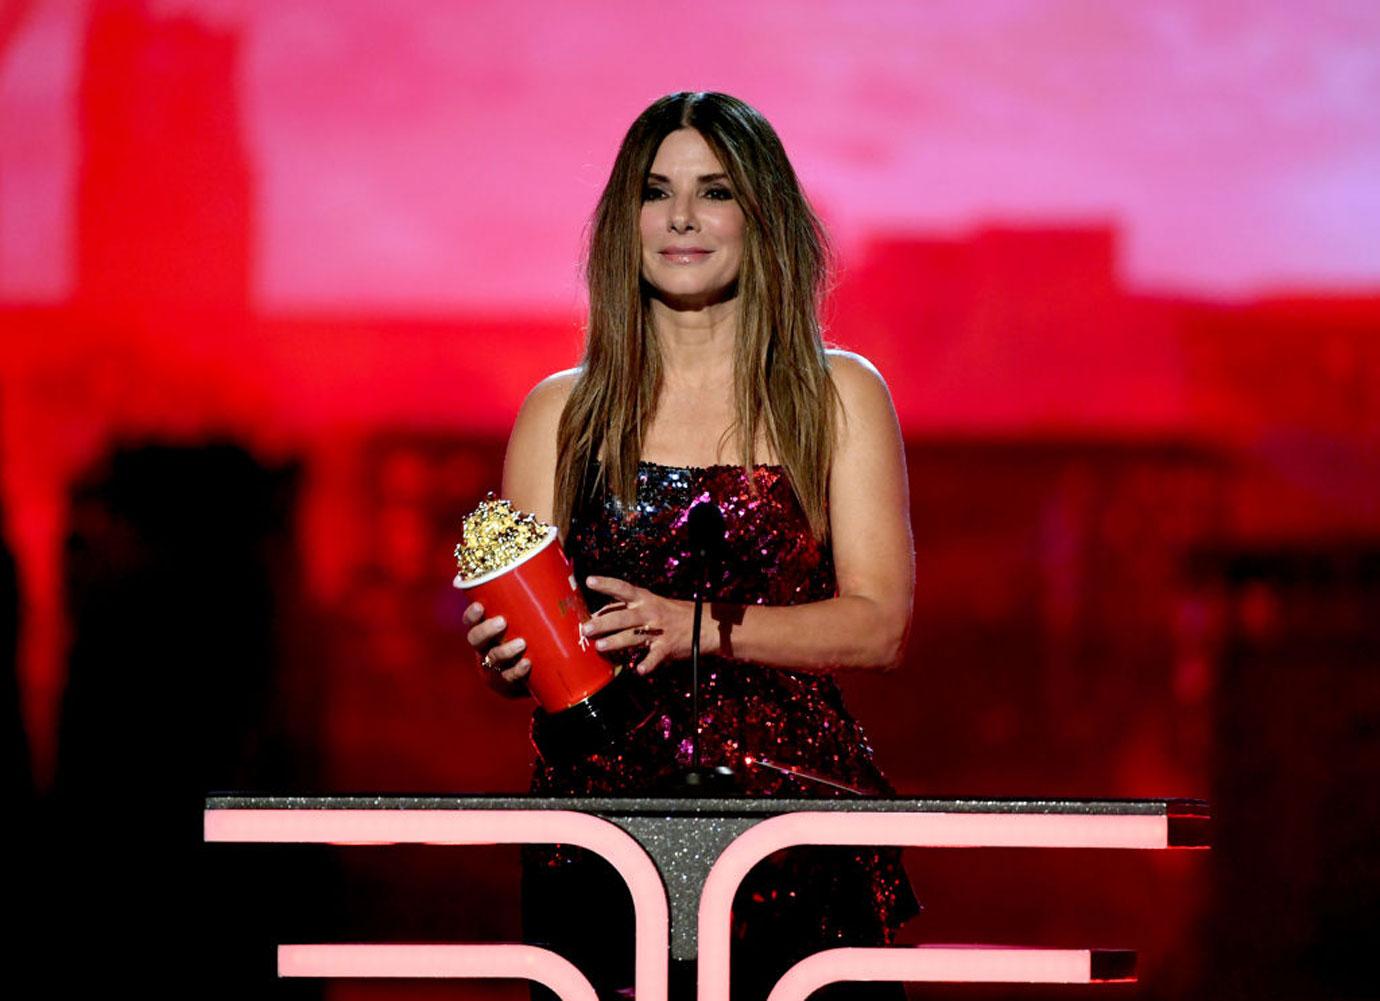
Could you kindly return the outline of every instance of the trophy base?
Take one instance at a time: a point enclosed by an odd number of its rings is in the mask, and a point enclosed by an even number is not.
[[[652,711],[632,688],[635,672],[624,671],[606,686],[577,704],[554,713],[538,708],[533,715],[531,737],[534,746],[542,759],[553,764],[607,750],[618,745],[650,718]]]

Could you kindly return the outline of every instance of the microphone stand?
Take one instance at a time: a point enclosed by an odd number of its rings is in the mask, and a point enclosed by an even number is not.
[[[704,602],[722,544],[725,529],[722,513],[712,501],[702,501],[691,507],[687,520],[690,538],[698,562],[699,578],[695,591],[691,655],[693,728],[691,737],[692,757],[691,766],[683,775],[684,792],[699,796],[720,795],[732,792],[736,779],[731,768],[723,764],[707,770],[702,767],[700,748],[701,711],[700,700],[700,637]]]

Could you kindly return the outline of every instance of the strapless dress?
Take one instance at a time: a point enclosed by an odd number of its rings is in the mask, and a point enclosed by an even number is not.
[[[592,490],[576,506],[565,545],[581,585],[589,575],[617,577],[666,597],[692,599],[698,571],[689,540],[688,510],[700,500],[713,500],[724,514],[724,546],[709,588],[709,600],[731,604],[790,605],[834,598],[837,584],[830,546],[814,537],[782,466],[676,467],[640,462],[636,503],[628,507],[606,490]],[[735,772],[737,796],[828,798],[892,794],[863,729],[849,714],[833,677],[706,655],[701,659],[701,765],[727,765]],[[890,944],[899,926],[919,910],[896,849],[817,848],[780,852],[752,870],[739,892],[734,905],[734,999],[760,997],[795,960],[826,947]],[[523,866],[528,937],[568,955],[606,993],[631,979],[630,943],[630,912],[626,894],[583,852],[560,847],[529,850]],[[620,746],[564,760],[538,759],[530,789],[540,795],[661,795],[691,763],[693,719],[689,661],[673,661],[629,682],[653,715]],[[574,930],[538,913],[555,905],[568,914],[581,894],[613,905]],[[585,590],[591,611],[611,599]]]

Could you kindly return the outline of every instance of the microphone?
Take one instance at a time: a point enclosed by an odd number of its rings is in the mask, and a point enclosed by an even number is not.
[[[706,773],[701,767],[699,738],[701,718],[699,670],[700,652],[700,635],[704,602],[722,549],[725,532],[725,522],[719,507],[711,500],[702,500],[693,505],[688,512],[687,525],[691,546],[698,564],[699,576],[695,591],[691,656],[693,704],[692,764],[684,779],[687,789],[700,795],[726,791],[733,784],[733,771],[726,766],[719,766]]]
[[[711,557],[717,557],[718,551],[722,546],[725,530],[725,523],[719,507],[711,501],[703,500],[693,505],[688,512],[687,525],[691,544],[698,558],[702,561],[708,561]]]

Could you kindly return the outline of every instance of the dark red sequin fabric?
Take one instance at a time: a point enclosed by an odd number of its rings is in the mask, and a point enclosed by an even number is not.
[[[695,569],[687,525],[689,508],[706,498],[718,504],[726,523],[723,556],[712,579],[711,600],[724,603],[784,605],[825,600],[837,593],[830,547],[814,539],[782,466],[673,467],[644,462],[639,465],[637,503],[629,508],[603,490],[577,505],[565,546],[582,584],[589,575],[616,577],[670,598],[693,598]],[[704,768],[724,764],[735,770],[738,794],[757,797],[844,797],[893,794],[861,726],[848,714],[833,678],[707,655],[702,661],[700,755]],[[735,902],[735,934],[740,944],[773,935],[781,962],[835,945],[887,945],[901,923],[916,913],[916,901],[894,850],[816,848],[781,853],[752,872]],[[617,749],[568,761],[538,761],[531,791],[542,795],[663,794],[691,761],[692,701],[690,663],[667,662],[634,683],[653,708],[652,719]],[[540,856],[549,869],[571,864],[571,856],[559,850]],[[591,610],[609,598],[586,590]]]

